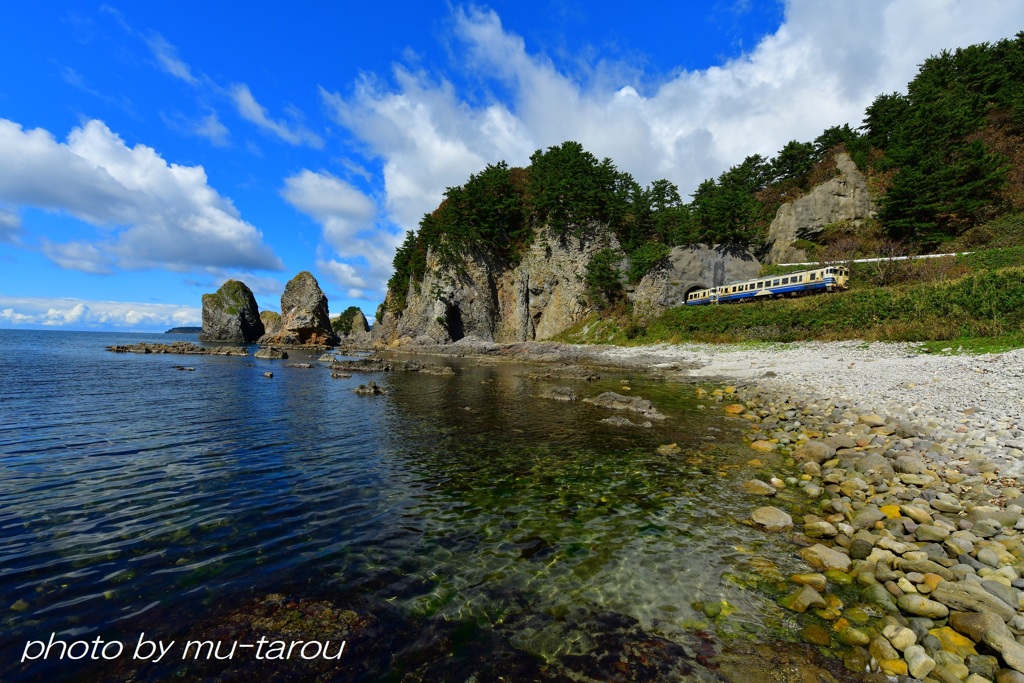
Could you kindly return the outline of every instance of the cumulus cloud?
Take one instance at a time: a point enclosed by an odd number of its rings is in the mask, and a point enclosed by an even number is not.
[[[257,102],[247,84],[241,83],[230,86],[229,93],[240,116],[254,124],[260,128],[293,145],[304,145],[319,149],[323,147],[323,139],[300,124],[295,123],[290,125],[283,121],[272,119],[265,108]],[[293,110],[293,115],[298,113]]]
[[[319,223],[322,228],[324,240],[337,254],[336,258],[319,254],[316,264],[318,269],[335,283],[350,290],[349,297],[358,298],[383,294],[384,285],[389,275],[394,252],[401,240],[402,234],[396,230],[377,226],[378,208],[376,202],[351,184],[329,173],[304,170],[285,179],[281,194],[287,202]]]
[[[201,309],[189,306],[132,302],[90,301],[72,298],[13,297],[0,295],[0,326],[32,326],[88,328],[109,327],[162,330],[171,327],[201,324]]]
[[[627,65],[599,63],[583,80],[560,70],[547,56],[530,52],[523,38],[504,29],[496,12],[471,9],[454,11],[454,60],[466,68],[465,80],[511,94],[508,103],[460,91],[445,75],[396,66],[390,80],[371,74],[360,79],[350,96],[322,89],[321,94],[337,120],[356,134],[383,163],[387,213],[404,229],[414,229],[421,215],[437,206],[446,186],[461,184],[471,173],[501,159],[524,166],[534,150],[576,139],[599,157],[608,156],[643,183],[664,177],[676,183],[684,195],[754,152],[771,157],[791,139],[808,141],[835,124],[860,125],[865,107],[879,94],[902,90],[925,58],[944,49],[1008,37],[1024,23],[1024,4],[997,1],[917,0],[838,4],[804,0],[789,0],[782,26],[746,54],[714,68],[665,75],[649,87],[651,76]]]
[[[129,147],[101,121],[94,120],[72,130],[64,144],[42,129],[25,130],[11,120],[0,120],[0,201],[19,206],[29,206],[61,211],[104,229],[104,236],[95,241],[81,240],[65,243],[43,242],[44,252],[60,266],[90,272],[109,272],[113,266],[132,269],[161,267],[179,271],[200,268],[243,268],[281,270],[284,264],[263,242],[262,233],[241,217],[231,201],[210,188],[203,167],[168,163],[153,149],[141,144]]]

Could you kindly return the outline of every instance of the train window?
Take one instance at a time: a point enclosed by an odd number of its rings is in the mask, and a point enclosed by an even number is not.
[[[788,277],[786,277],[782,279],[782,284],[789,284],[790,280],[790,278]]]

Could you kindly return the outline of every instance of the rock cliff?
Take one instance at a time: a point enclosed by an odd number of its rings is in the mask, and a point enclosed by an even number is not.
[[[840,174],[830,180],[815,187],[805,196],[781,206],[769,228],[767,242],[768,251],[766,262],[775,263],[807,260],[806,253],[793,247],[795,240],[817,236],[828,224],[844,221],[859,225],[876,214],[877,209],[869,194],[865,178],[847,153],[841,152],[834,157]]]
[[[227,280],[215,293],[202,295],[202,329],[198,340],[205,342],[221,342],[246,343],[256,341],[265,333],[258,306],[250,289],[242,282],[235,280]]]
[[[498,342],[512,342],[550,339],[591,312],[585,293],[584,279],[588,262],[595,252],[605,247],[619,247],[603,238],[593,239],[555,236],[546,230],[540,230],[517,266],[509,267],[480,255],[467,257],[458,271],[442,267],[433,253],[428,254],[426,274],[422,283],[411,283],[405,309],[398,314],[385,310],[374,326],[372,335],[375,342],[388,345],[411,343],[446,343],[469,337]]]
[[[261,345],[334,345],[336,338],[330,323],[327,298],[323,293],[315,277],[307,271],[302,271],[288,282],[281,298],[280,328],[276,331],[265,335],[258,340]]]
[[[761,268],[760,262],[749,252],[737,252],[715,247],[674,247],[663,265],[652,270],[645,276],[630,295],[638,313],[646,314],[656,313],[665,309],[683,305],[689,292],[757,276]]]

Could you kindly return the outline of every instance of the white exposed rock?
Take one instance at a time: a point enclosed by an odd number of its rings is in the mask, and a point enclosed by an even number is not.
[[[806,254],[791,247],[797,239],[814,236],[822,231],[828,224],[849,220],[853,225],[860,225],[875,215],[877,210],[869,194],[865,177],[847,153],[839,153],[834,157],[839,174],[830,180],[814,188],[805,196],[781,206],[770,226],[767,241],[769,245],[768,263],[777,263],[793,260],[806,261]]]

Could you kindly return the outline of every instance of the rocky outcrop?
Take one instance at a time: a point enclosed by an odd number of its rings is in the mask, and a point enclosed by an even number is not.
[[[215,293],[202,295],[202,329],[198,340],[205,342],[221,342],[246,343],[255,341],[265,334],[265,330],[256,301],[250,289],[242,282],[235,280],[227,280]]]
[[[356,313],[353,315],[350,332],[342,337],[343,341],[353,344],[368,344],[371,340],[371,329],[365,316],[362,311],[357,309]]]
[[[536,236],[520,262],[512,268],[481,255],[468,256],[458,270],[442,267],[433,252],[428,254],[426,274],[422,283],[410,283],[405,309],[398,313],[386,311],[375,324],[372,335],[374,342],[388,345],[410,343],[431,344],[446,343],[468,338],[499,342],[513,342],[550,339],[590,313],[584,280],[587,265],[595,252],[606,247],[618,248],[617,244],[598,239],[569,237],[560,238],[543,229]]]
[[[702,289],[722,285],[726,283],[756,277],[760,271],[762,264],[748,251],[737,251],[720,247],[698,246],[694,247],[675,247],[661,266],[654,269],[645,276],[630,295],[637,311],[646,314],[654,313],[684,304],[688,293],[696,289]]]
[[[278,333],[281,329],[281,317],[276,311],[265,310],[260,313],[260,318],[264,325],[266,335],[272,335]]]
[[[328,301],[314,276],[307,271],[302,271],[288,282],[281,298],[280,328],[275,332],[266,334],[258,340],[261,345],[294,346],[302,345],[333,346],[336,340],[329,318]]]
[[[847,153],[841,152],[835,155],[835,162],[839,172],[837,176],[811,190],[807,195],[781,206],[770,226],[766,244],[768,248],[767,263],[777,263],[807,260],[807,253],[793,247],[795,240],[815,237],[829,224],[846,221],[856,226],[875,216],[877,209],[869,194],[865,178]]]
[[[153,343],[142,342],[137,344],[106,346],[107,351],[118,353],[200,355],[248,356],[248,352],[244,347],[224,346],[210,348],[183,341],[176,341],[171,344]]]

